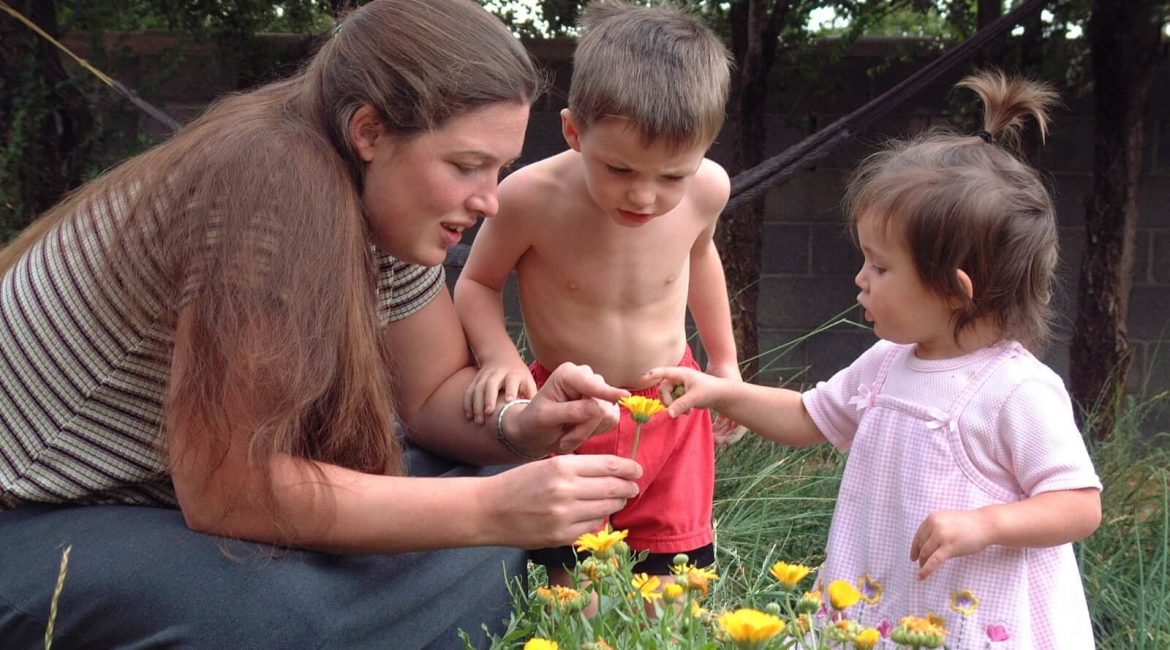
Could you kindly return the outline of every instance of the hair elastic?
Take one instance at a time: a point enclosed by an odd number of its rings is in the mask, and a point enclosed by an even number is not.
[[[980,138],[989,144],[994,144],[996,140],[993,134],[986,130],[978,130],[974,135]]]

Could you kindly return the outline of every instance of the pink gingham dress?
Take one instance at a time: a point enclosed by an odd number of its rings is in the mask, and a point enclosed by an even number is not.
[[[1090,621],[1072,545],[1022,549],[993,546],[973,555],[950,559],[924,581],[916,580],[917,564],[909,559],[912,538],[927,515],[938,510],[964,510],[1020,500],[1041,492],[1101,486],[1072,417],[1071,403],[1059,378],[1017,343],[1005,342],[956,359],[917,360],[913,345],[898,345],[882,341],[837,376],[803,395],[810,415],[831,443],[849,454],[818,582],[823,586],[841,578],[857,585],[866,599],[845,614],[886,632],[905,615],[925,616],[932,613],[946,620],[948,648],[970,649],[1069,650],[1094,647]]]

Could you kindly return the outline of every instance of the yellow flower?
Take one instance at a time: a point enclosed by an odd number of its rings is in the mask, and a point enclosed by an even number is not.
[[[598,637],[596,642],[587,642],[582,647],[583,650],[614,650],[614,648],[606,642],[604,638]]]
[[[644,424],[650,420],[652,416],[667,409],[660,400],[653,398],[649,398],[642,396],[635,395],[622,398],[619,403],[627,409],[637,424]]]
[[[523,650],[558,650],[559,646],[555,641],[548,640],[537,637],[531,639],[524,645]]]
[[[785,622],[778,617],[758,610],[745,608],[721,615],[718,620],[721,627],[739,648],[749,648],[756,647],[781,633],[785,628]]]
[[[979,607],[980,601],[971,590],[963,590],[957,591],[952,594],[950,606],[952,610],[969,617],[974,615]]]
[[[672,565],[671,572],[680,577],[688,590],[700,592],[702,596],[706,596],[709,591],[710,583],[719,579],[718,574],[711,570],[696,567],[692,565]]]
[[[836,580],[829,584],[828,591],[830,603],[835,610],[844,610],[856,604],[861,598],[861,593],[854,585],[844,580]]]
[[[875,628],[870,627],[863,629],[855,635],[852,642],[854,646],[857,650],[870,650],[876,646],[881,640],[881,633]]]
[[[650,576],[644,572],[633,576],[632,584],[646,601],[652,601],[662,597],[662,593],[658,590],[661,585],[661,580],[656,576]]]
[[[662,593],[664,601],[668,603],[672,603],[683,599],[685,595],[685,588],[681,585],[674,582],[666,584],[663,588]]]
[[[858,580],[859,589],[862,599],[867,603],[871,605],[877,605],[881,600],[884,592],[884,588],[882,584],[872,579],[869,574],[865,574]]]
[[[791,564],[782,561],[774,564],[770,569],[770,573],[786,590],[791,590],[810,573],[811,568],[803,565]]]
[[[588,551],[603,558],[608,556],[619,543],[624,541],[628,534],[627,530],[613,531],[607,524],[604,529],[596,533],[585,533],[576,540],[575,545],[578,550],[583,552]]]

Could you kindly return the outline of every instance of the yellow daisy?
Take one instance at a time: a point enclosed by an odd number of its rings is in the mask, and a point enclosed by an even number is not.
[[[674,574],[679,576],[686,588],[690,590],[700,592],[704,597],[709,593],[710,583],[719,579],[718,574],[712,570],[696,567],[692,565],[674,565],[671,569]]]
[[[854,647],[858,650],[870,650],[875,647],[881,640],[881,633],[875,628],[869,627],[862,630],[855,635],[852,640]]]
[[[721,627],[739,648],[750,648],[757,647],[783,632],[786,624],[777,616],[757,610],[744,608],[720,616],[718,620]]]
[[[662,592],[664,601],[668,603],[673,603],[682,600],[685,596],[685,589],[682,585],[672,582],[664,585]]]
[[[861,593],[854,585],[847,581],[843,580],[836,580],[828,585],[828,593],[831,606],[837,610],[844,610],[856,604],[861,598]]]
[[[523,650],[558,650],[559,646],[557,642],[537,637],[534,637],[524,644]]]
[[[649,398],[642,396],[635,395],[622,398],[619,403],[627,409],[637,424],[644,424],[650,420],[652,416],[667,409],[660,400],[653,398]]]
[[[656,576],[651,576],[645,573],[634,574],[632,582],[634,587],[646,601],[651,601],[662,598],[662,594],[659,590],[662,581]]]
[[[782,561],[774,564],[770,569],[770,573],[786,590],[791,590],[811,572],[811,568],[807,566],[795,564],[790,564]]]
[[[623,542],[628,534],[627,530],[613,531],[607,524],[604,529],[595,533],[587,533],[579,537],[574,544],[578,551],[589,552],[603,557],[608,555],[618,543]]]

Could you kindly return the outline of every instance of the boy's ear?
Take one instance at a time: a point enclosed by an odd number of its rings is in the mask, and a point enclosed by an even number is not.
[[[367,104],[359,108],[350,119],[349,124],[350,138],[359,159],[367,163],[373,160],[375,147],[381,139],[386,136],[382,121],[375,108]]]
[[[562,133],[565,140],[572,150],[580,152],[580,132],[575,118],[570,109],[565,108],[560,111],[560,115],[562,123]]]
[[[963,269],[956,269],[956,276],[964,295],[965,295],[968,302],[973,300],[974,292],[972,279]]]

